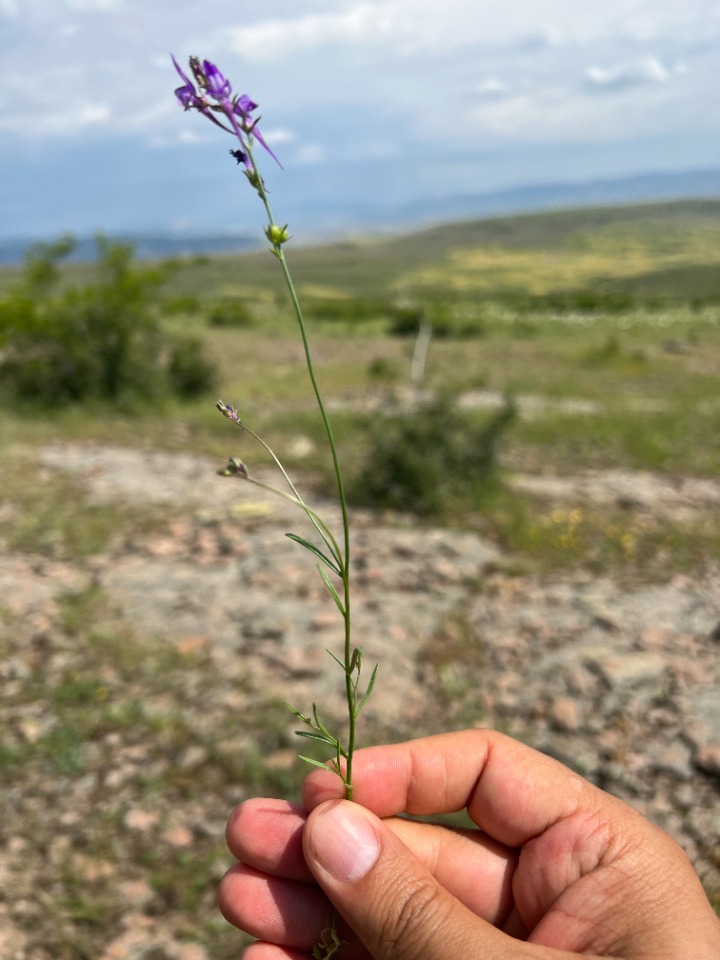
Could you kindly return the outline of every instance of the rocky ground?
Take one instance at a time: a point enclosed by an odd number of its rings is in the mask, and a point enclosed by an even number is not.
[[[338,617],[304,552],[282,536],[288,529],[304,533],[301,515],[252,487],[213,477],[214,464],[199,457],[63,444],[42,453],[45,481],[60,471],[78,477],[88,502],[157,506],[166,519],[103,553],[76,562],[17,554],[0,545],[0,598],[5,612],[0,674],[3,686],[2,787],[0,866],[0,956],[13,960],[72,958],[191,960],[237,955],[239,943],[217,925],[212,890],[227,861],[222,851],[223,820],[233,804],[265,782],[283,789],[293,775],[292,723],[272,705],[287,698],[304,710],[315,699],[329,716],[342,713],[339,679],[324,649],[338,647]],[[394,739],[472,725],[495,725],[562,760],[636,807],[676,838],[691,859],[717,906],[720,896],[720,567],[695,580],[681,575],[663,584],[627,584],[579,571],[550,578],[517,574],[493,546],[474,534],[414,527],[360,513],[354,527],[356,640],[382,666],[376,691],[367,708],[365,737]],[[683,485],[628,474],[580,479],[570,487],[606,498],[629,496],[658,510],[700,510],[720,500],[716,485]],[[121,723],[112,711],[69,751],[63,721],[78,704],[55,693],[70,689],[99,710],[116,697],[138,705],[135,720]],[[125,641],[103,649],[100,613],[81,646],[72,619],[91,593]],[[166,863],[184,882],[180,889],[162,872]],[[545,495],[563,497],[557,482]],[[98,682],[82,687],[88,670]]]

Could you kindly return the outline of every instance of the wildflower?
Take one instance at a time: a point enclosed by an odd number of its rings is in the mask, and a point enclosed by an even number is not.
[[[232,406],[232,405],[224,403],[220,398],[216,402],[216,407],[226,418],[230,419],[238,425],[242,426],[237,409]]]
[[[238,163],[243,163],[248,174],[254,174],[254,170],[245,138],[254,137],[278,164],[282,166],[264,139],[257,126],[259,118],[252,118],[252,112],[259,106],[246,94],[233,96],[231,83],[212,62],[193,57],[188,60],[195,83],[188,77],[179,65],[175,57],[171,54],[175,69],[183,81],[183,85],[175,89],[176,98],[184,110],[196,110],[227,132],[237,136],[241,149],[230,151]],[[216,112],[224,115],[227,119],[229,126],[217,119]]]
[[[229,102],[232,90],[230,84],[216,66],[206,59],[203,63],[203,69],[204,85],[209,95],[221,103]]]
[[[249,479],[249,473],[246,466],[239,458],[231,457],[228,461],[226,467],[222,468],[217,471],[218,475],[226,477],[238,477],[244,479]]]

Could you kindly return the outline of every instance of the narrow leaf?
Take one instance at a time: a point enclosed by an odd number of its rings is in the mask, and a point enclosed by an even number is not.
[[[328,767],[327,763],[323,763],[310,758],[303,755],[298,755],[298,758],[311,765],[327,771],[333,772],[340,776],[337,770],[334,769],[334,767]]]
[[[361,701],[357,707],[355,713],[355,717],[357,717],[369,698],[372,692],[376,679],[379,667],[379,664],[376,664],[372,672],[367,689]]]
[[[307,549],[316,556],[339,576],[341,576],[341,573],[335,562],[329,558],[316,546],[301,536],[291,533],[286,533],[287,537]]]
[[[345,671],[345,665],[342,660],[341,660],[330,650],[326,648],[326,653],[328,653],[331,658]]]
[[[313,724],[315,728],[323,733],[327,736],[332,739],[333,743],[338,743],[337,739],[333,737],[324,725],[320,720],[316,704],[313,704]]]
[[[345,616],[345,609],[335,588],[324,569],[319,564],[317,568],[326,586],[343,617]]]
[[[295,730],[294,733],[299,736],[325,743],[334,748],[337,746],[337,742],[320,733],[316,733],[308,731]]]
[[[312,726],[313,722],[311,718],[305,715],[300,712],[286,701],[285,705],[290,711],[292,714],[305,723]]]

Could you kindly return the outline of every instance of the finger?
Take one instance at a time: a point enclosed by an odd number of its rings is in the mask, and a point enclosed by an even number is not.
[[[353,799],[382,818],[404,812],[421,815],[455,812],[465,808],[476,823],[498,841],[513,849],[540,834],[555,822],[582,809],[590,813],[603,804],[625,807],[558,762],[508,737],[490,730],[470,730],[430,737],[399,744],[367,748],[355,753],[353,771]],[[316,770],[307,777],[303,786],[303,801],[309,810],[320,803],[343,795],[342,784],[334,773]]]
[[[231,852],[239,861],[267,874],[308,882],[313,880],[305,862],[302,846],[302,833],[308,812],[301,804],[277,799],[263,798],[254,798],[244,802],[234,809],[229,818],[226,830],[226,841]]]
[[[230,923],[261,941],[252,948],[257,954],[256,960],[284,960],[286,955],[291,958],[300,955],[305,960],[326,931],[337,921],[336,912],[317,883],[310,884],[269,877],[239,863],[229,870],[221,880],[218,893],[218,904],[223,915]],[[343,960],[370,960],[367,951],[347,925],[341,921],[337,923],[337,931],[343,942]]]
[[[310,814],[303,836],[306,861],[314,875],[344,918],[376,960],[455,960],[459,957],[472,957],[477,960],[553,960],[571,956],[543,947],[529,946],[511,938],[474,914],[440,885],[388,827],[369,811],[355,803],[339,800],[322,804]]]
[[[227,871],[219,884],[218,903],[223,916],[231,923],[252,936],[279,946],[305,950],[310,949],[322,931],[332,923],[333,910],[322,890],[315,885],[267,876],[243,864],[237,864]]]
[[[511,883],[517,857],[516,852],[508,849],[478,830],[451,830],[438,825],[391,818],[385,822],[440,883],[478,915],[496,924],[501,924],[509,911],[512,898]],[[245,802],[233,812],[228,823],[227,838],[231,852],[244,864],[262,873],[295,881],[315,882],[305,860],[302,845],[302,832],[308,813],[299,805],[280,800],[254,799]],[[309,920],[315,918],[309,904],[304,907],[304,916]],[[272,931],[266,929],[262,935],[265,939],[273,939]],[[302,896],[301,887],[295,893]]]
[[[420,823],[398,818],[389,818],[384,823],[440,885],[478,916],[498,926],[503,926],[512,907],[512,883],[517,861],[517,851],[509,849],[478,830],[449,829],[436,824]]]
[[[277,945],[263,942],[257,942],[250,945],[243,953],[243,960],[308,960],[308,955],[307,951],[300,951],[279,947]]]

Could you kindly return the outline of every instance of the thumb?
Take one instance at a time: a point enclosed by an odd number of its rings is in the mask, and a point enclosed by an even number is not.
[[[349,801],[333,800],[321,804],[310,815],[303,832],[304,855],[309,868],[332,902],[376,960],[400,960],[421,957],[425,960],[455,960],[459,957],[506,959],[522,956],[520,943],[511,939],[474,914],[447,891],[380,819],[363,807]]]

